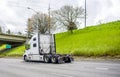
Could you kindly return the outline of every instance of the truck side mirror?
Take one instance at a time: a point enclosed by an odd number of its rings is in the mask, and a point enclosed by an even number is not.
[[[26,44],[25,47],[26,50],[30,49],[30,44]]]

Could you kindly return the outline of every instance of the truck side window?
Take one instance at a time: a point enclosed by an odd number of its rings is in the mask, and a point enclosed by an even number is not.
[[[36,38],[33,38],[33,41],[36,41]]]
[[[37,46],[35,42],[33,45],[33,47],[36,47]]]

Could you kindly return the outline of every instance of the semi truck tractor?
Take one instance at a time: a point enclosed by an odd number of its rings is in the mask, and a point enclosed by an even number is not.
[[[73,60],[72,56],[68,54],[60,55],[61,54],[56,54],[56,46],[55,35],[53,34],[40,34],[38,33],[36,34],[30,39],[26,45],[26,49],[24,55],[23,54],[24,61],[28,62],[31,61],[42,61],[46,63],[59,63],[57,64],[64,63],[71,63]]]

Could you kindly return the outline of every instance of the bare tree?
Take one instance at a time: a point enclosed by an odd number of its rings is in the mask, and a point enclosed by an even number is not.
[[[54,19],[52,17],[48,18],[50,17],[46,14],[42,13],[38,13],[38,14],[33,15],[33,17],[31,18],[33,30],[36,31],[38,28],[39,32],[43,34],[43,33],[47,33],[50,27],[50,29],[52,29],[55,23]],[[50,24],[49,22],[50,20]]]
[[[27,22],[27,28],[26,33],[27,31],[27,36],[30,37],[33,35],[33,31],[32,20],[29,18]]]
[[[77,27],[77,26],[79,22],[78,20],[79,18],[83,18],[84,16],[84,9],[81,7],[75,7],[75,8],[72,6],[71,6],[66,5],[62,7],[58,10],[56,10],[52,12],[52,16],[60,23],[62,24],[60,25],[64,25],[67,29],[69,32],[70,30],[72,34],[73,32],[73,30],[78,28]]]

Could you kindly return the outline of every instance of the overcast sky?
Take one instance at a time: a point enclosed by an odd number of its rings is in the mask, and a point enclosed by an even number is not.
[[[84,0],[0,0],[0,27],[1,25],[3,29],[9,29],[14,32],[19,32],[17,31],[25,32],[26,25],[27,19],[31,17],[31,16],[36,13],[35,12],[29,9],[26,8],[29,7],[34,9],[34,10],[43,12],[47,13],[48,9],[49,2],[51,5],[51,10],[58,9],[62,6],[65,5],[73,5],[74,7],[77,6],[82,6],[84,9]],[[118,20],[120,20],[120,0],[86,0],[87,2],[87,26],[94,25],[99,23],[99,21],[106,23],[107,22]],[[84,23],[82,23],[80,27],[84,27]],[[85,20],[80,21],[82,22]]]

